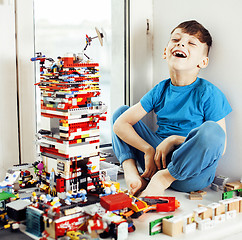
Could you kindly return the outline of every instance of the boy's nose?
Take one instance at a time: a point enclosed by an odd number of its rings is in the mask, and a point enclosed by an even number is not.
[[[184,47],[184,44],[183,43],[179,43],[176,45]]]

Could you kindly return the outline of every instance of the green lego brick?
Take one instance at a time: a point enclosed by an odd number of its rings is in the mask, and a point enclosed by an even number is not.
[[[164,218],[167,219],[171,218],[174,216],[172,215],[164,217],[163,218],[157,219],[149,223],[149,235],[155,235],[162,232],[162,221]]]

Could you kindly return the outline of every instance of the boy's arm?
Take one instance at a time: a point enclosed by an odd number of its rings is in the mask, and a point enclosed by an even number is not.
[[[145,156],[145,171],[142,175],[142,177],[146,178],[150,178],[157,171],[154,161],[155,149],[138,135],[134,129],[133,126],[135,124],[144,117],[147,113],[142,106],[140,102],[135,105],[131,107],[120,116],[116,121],[113,126],[113,130],[114,132],[117,136],[128,144],[141,151],[144,152]]]
[[[224,130],[225,134],[225,143],[224,150],[222,155],[224,155],[225,151],[226,151],[227,141],[226,125],[225,119],[225,118],[222,119],[216,122],[221,126],[221,128]]]
[[[173,150],[175,146],[177,146],[181,144],[185,141],[185,137],[181,136],[173,135],[164,140],[158,145],[156,149],[155,160],[156,165],[159,171],[161,168],[161,159],[163,168],[166,168],[166,157],[169,152]],[[226,151],[227,141],[226,127],[225,118],[222,119],[218,121],[217,122],[225,132],[225,142],[224,151],[222,155],[224,155],[225,151]]]

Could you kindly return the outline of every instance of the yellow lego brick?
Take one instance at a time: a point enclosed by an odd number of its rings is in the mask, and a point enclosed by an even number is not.
[[[90,134],[85,134],[80,136],[82,137],[80,138],[86,138],[90,136]]]

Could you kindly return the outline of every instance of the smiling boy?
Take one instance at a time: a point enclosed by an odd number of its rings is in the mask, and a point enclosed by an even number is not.
[[[162,81],[144,95],[140,102],[131,107],[123,106],[116,111],[113,116],[113,150],[123,167],[126,183],[132,194],[138,194],[141,190],[141,196],[156,195],[162,195],[165,189],[170,186],[176,190],[189,192],[205,188],[213,181],[218,161],[224,153],[226,148],[226,131],[225,116],[231,112],[231,108],[224,94],[209,82],[197,76],[201,68],[206,68],[209,62],[208,55],[213,40],[207,30],[197,21],[193,20],[180,23],[171,33],[171,37],[165,50],[163,57],[168,63],[170,78]],[[141,120],[144,116],[153,110],[157,117],[158,130],[154,134]],[[140,175],[137,169],[138,163],[144,172]],[[149,183],[145,179],[150,179]]]

